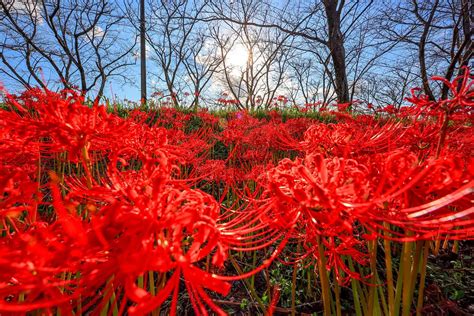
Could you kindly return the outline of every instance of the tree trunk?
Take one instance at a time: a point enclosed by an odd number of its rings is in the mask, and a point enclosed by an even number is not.
[[[140,3],[140,66],[141,88],[141,106],[146,105],[147,99],[147,94],[146,67],[146,40],[145,31],[146,33],[145,24],[145,1],[141,0]]]
[[[338,1],[330,0],[324,0],[324,5],[327,19],[328,31],[328,39],[327,43],[333,63],[335,75],[335,85],[338,102],[342,103],[346,103],[350,101],[346,68],[344,41],[340,23],[341,13],[338,9],[337,6]]]
[[[415,9],[415,14],[417,14],[418,18],[423,24],[423,31],[418,45],[419,49],[418,54],[420,66],[420,73],[423,85],[424,92],[428,96],[430,100],[434,101],[436,100],[432,91],[429,84],[429,80],[427,70],[426,62],[425,58],[426,44],[430,30],[432,27],[432,22],[438,6],[439,1],[436,0],[433,5],[430,12],[428,19],[426,21],[420,16],[418,12],[418,8],[417,3]]]

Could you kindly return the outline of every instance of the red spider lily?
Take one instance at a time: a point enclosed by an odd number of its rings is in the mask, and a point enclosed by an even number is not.
[[[388,105],[386,106],[380,110],[380,112],[384,112],[388,114],[394,114],[398,112],[397,107],[396,109],[394,105]]]
[[[167,295],[167,289],[177,288],[176,277],[170,279],[168,284],[158,296],[154,297],[137,288],[135,284],[135,277],[148,270],[163,272],[172,271],[185,277],[187,286],[199,307],[205,302],[216,311],[220,311],[210,300],[203,288],[211,289],[225,295],[231,286],[192,266],[217,248],[217,252],[213,256],[213,263],[218,266],[222,265],[226,255],[225,246],[218,241],[220,233],[216,225],[216,220],[219,215],[219,207],[213,199],[203,193],[167,184],[172,167],[167,162],[164,156],[151,159],[142,156],[143,166],[140,172],[123,172],[113,171],[110,175],[111,186],[107,188],[95,188],[81,191],[77,189],[63,203],[57,185],[52,186],[54,205],[58,220],[51,229],[60,228],[64,233],[62,251],[57,248],[53,248],[50,257],[45,257],[45,252],[38,250],[46,246],[39,243],[31,249],[42,254],[44,265],[57,267],[47,272],[51,278],[59,272],[68,271],[80,272],[81,278],[71,283],[79,281],[78,290],[64,298],[56,292],[54,300],[47,295],[38,300],[33,293],[27,296],[27,301],[35,301],[38,306],[45,306],[47,300],[51,300],[51,306],[80,295],[85,296],[94,294],[92,284],[98,285],[114,275],[116,282],[123,282],[126,296],[137,304],[129,312],[142,314],[159,306]],[[97,210],[88,223],[83,221],[68,210],[75,209],[74,202],[77,198],[93,197]],[[7,266],[14,266],[18,261],[14,260],[5,264],[4,275],[7,279],[12,272]],[[52,246],[50,239],[58,233],[47,228],[45,232],[53,235],[45,240]],[[98,269],[104,269],[101,274],[101,279],[93,281]],[[84,258],[90,258],[95,268],[90,265],[81,263]],[[87,290],[93,292],[84,292],[85,288],[81,287],[82,282],[88,283]],[[115,170],[116,158],[111,165],[109,170]],[[71,259],[66,262],[60,260],[61,255]],[[52,282],[51,289],[57,288],[58,282]],[[32,284],[27,280],[22,280],[20,284]],[[42,266],[37,262],[33,261],[35,268]],[[10,287],[6,287],[10,294],[14,290]],[[22,252],[18,260],[24,260]],[[7,305],[3,310],[12,310]],[[11,252],[10,259],[16,259]],[[25,305],[23,311],[31,308]],[[33,260],[31,252],[28,260]],[[140,258],[148,258],[140,263]],[[37,290],[45,290],[44,285]],[[21,246],[22,251],[29,250]],[[47,278],[43,273],[41,279]],[[18,292],[25,288],[20,286]],[[77,256],[71,255],[74,250]]]
[[[0,222],[2,222],[2,231],[9,235],[11,234],[7,222],[15,223],[17,217],[21,216],[23,212],[27,212],[27,218],[30,223],[34,223],[36,219],[37,206],[41,200],[41,194],[39,191],[38,183],[32,180],[29,173],[18,167],[13,167],[8,170],[2,168],[0,175]],[[20,230],[16,229],[14,230],[17,232]]]
[[[401,242],[438,239],[472,239],[474,230],[473,187],[474,163],[470,144],[474,139],[473,129],[467,122],[472,110],[472,77],[465,75],[450,83],[452,98],[433,103],[422,96],[412,96],[415,106],[380,119],[369,115],[333,114],[330,125],[307,118],[285,120],[279,112],[272,112],[260,120],[243,111],[219,119],[201,111],[196,116],[165,108],[151,112],[129,111],[126,119],[107,113],[105,108],[95,104],[90,108],[83,105],[83,95],[67,91],[59,95],[48,91],[32,90],[19,97],[8,96],[8,109],[0,111],[0,221],[2,228],[0,242],[0,311],[20,313],[40,309],[47,314],[57,307],[69,315],[81,305],[84,312],[98,313],[116,297],[119,314],[146,314],[170,301],[172,314],[176,312],[179,290],[186,288],[195,314],[207,314],[209,309],[218,314],[224,313],[212,300],[210,292],[226,296],[230,290],[230,282],[251,276],[268,267],[276,259],[286,263],[325,264],[339,283],[345,285],[352,279],[366,280],[370,276],[349,268],[347,257],[362,266],[368,265],[370,246],[377,237]],[[212,272],[222,268],[233,250],[241,252],[263,250],[274,248],[268,257],[242,275],[222,275]],[[166,278],[162,287],[155,288],[149,273]],[[443,142],[438,142],[445,119],[439,115],[449,114]]]
[[[422,161],[415,155],[406,151],[394,151],[392,147],[400,146],[400,134],[395,125],[385,125],[389,128],[381,130],[385,137],[394,137],[394,144],[386,148],[376,146],[373,151],[359,143],[360,137],[353,139],[350,127],[341,139],[344,150],[337,152],[323,148],[322,152],[343,155],[352,154],[356,159],[326,158],[312,152],[321,152],[314,144],[321,146],[338,144],[338,140],[333,138],[327,142],[321,141],[321,137],[333,136],[337,130],[332,130],[325,126],[314,127],[309,129],[302,145],[308,152],[304,160],[298,159],[291,161],[287,159],[282,160],[277,167],[268,171],[267,193],[266,198],[271,203],[268,213],[269,221],[278,227],[285,228],[286,223],[292,224],[294,219],[302,227],[294,231],[305,232],[292,237],[302,241],[305,252],[294,257],[298,260],[317,255],[316,237],[326,236],[332,238],[344,236],[345,246],[359,244],[358,239],[353,235],[359,223],[375,233],[382,228],[378,221],[385,221],[418,233],[412,238],[392,232],[397,240],[414,240],[425,239],[448,234],[453,238],[465,238],[472,230],[470,216],[473,211],[465,206],[472,191],[472,181],[455,196],[434,201],[426,206],[412,207],[418,200],[422,201],[436,192],[436,196],[445,195],[470,178],[462,177],[464,168],[462,160],[441,159]],[[418,214],[430,214],[433,220],[417,221],[412,213],[419,210]],[[343,264],[339,268],[351,275],[340,259],[334,258],[330,262]],[[360,250],[352,249],[354,257],[358,256],[363,263]],[[456,215],[445,206],[449,206],[461,209]],[[386,211],[382,211],[378,206],[385,203]],[[406,199],[408,192],[412,195],[410,201]],[[373,134],[369,139],[376,139]],[[363,165],[356,160],[363,160]],[[386,165],[379,163],[385,160]],[[346,147],[354,145],[354,149]]]
[[[296,256],[295,260],[300,260],[309,256],[317,257],[318,237],[325,236],[332,238],[346,236],[344,246],[350,248],[360,243],[356,241],[350,241],[358,219],[366,215],[355,210],[345,207],[346,201],[364,201],[371,195],[369,182],[367,178],[368,170],[363,166],[352,160],[334,159],[325,159],[320,155],[309,155],[303,160],[297,158],[294,162],[287,159],[282,160],[278,166],[268,171],[267,190],[265,197],[270,198],[267,215],[269,222],[281,228],[292,227],[295,223],[299,227],[292,236],[302,242],[305,252]],[[342,262],[338,259],[333,259],[329,264]],[[352,249],[356,254],[361,252]]]
[[[318,102],[310,103],[306,103],[305,106],[305,110],[308,111],[310,109],[316,110],[316,107],[321,105],[323,103],[320,101],[316,101]]]
[[[471,110],[474,106],[474,75],[472,75],[467,67],[464,67],[463,69],[464,74],[455,78],[450,82],[442,77],[432,77],[433,80],[437,80],[443,82],[443,84],[447,86],[452,94],[452,98],[445,100],[441,100],[439,103],[440,106],[450,111],[455,111],[459,109],[463,109],[467,111]]]
[[[346,112],[348,108],[353,104],[349,102],[350,103],[339,103],[337,104],[337,108],[339,112]]]
[[[368,153],[385,152],[395,148],[399,145],[408,129],[400,123],[393,123],[368,126],[363,121],[359,124],[354,122],[345,124],[341,123],[337,124],[329,124],[325,125],[321,124],[311,126],[305,133],[305,141],[300,144],[301,148],[309,152],[320,152],[332,155],[345,157],[349,155],[354,156],[364,152]]]
[[[15,140],[24,144],[35,143],[40,144],[44,151],[53,152],[62,152],[66,151],[71,155],[70,159],[81,156],[82,151],[86,146],[93,150],[99,150],[107,147],[110,142],[119,138],[123,122],[113,115],[106,113],[105,107],[96,105],[90,108],[83,105],[84,97],[72,91],[65,91],[61,94],[54,93],[47,90],[33,89],[28,91],[17,100],[11,97],[7,97],[7,103],[13,108],[17,108],[21,114],[14,116],[12,112],[1,110],[8,113],[2,124],[7,129],[15,132]],[[29,126],[25,130],[23,126]]]
[[[207,125],[212,127],[216,127],[219,122],[219,119],[213,115],[209,113],[206,109],[201,109],[196,115],[203,121],[204,125]]]

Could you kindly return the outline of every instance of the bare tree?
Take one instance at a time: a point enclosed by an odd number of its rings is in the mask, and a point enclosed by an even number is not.
[[[437,74],[444,73],[447,80],[452,78],[456,70],[467,64],[472,56],[473,49],[472,40],[473,31],[471,27],[472,21],[472,2],[463,0],[450,0],[446,1],[432,0],[425,1],[411,0],[405,0],[385,11],[380,22],[383,26],[380,34],[388,40],[396,42],[399,50],[404,50],[402,58],[407,58],[409,51],[415,51],[417,57],[413,62],[419,67],[419,75],[424,92],[431,100],[435,100],[438,94],[441,98],[447,98],[448,88],[444,87],[435,91],[434,86],[430,84],[430,76]]]
[[[303,103],[308,105],[320,102],[322,106],[333,100],[334,96],[334,91],[331,87],[330,81],[325,70],[317,65],[318,61],[303,54],[301,54],[289,62],[289,76],[293,86],[286,88],[291,92],[293,89],[292,97],[294,103],[297,103],[297,99],[302,99]]]
[[[394,66],[389,64],[385,65],[379,65],[384,71],[384,75],[372,74],[365,76],[363,80],[359,81],[356,87],[360,100],[368,104],[371,104],[374,109],[378,106],[383,107],[389,105],[393,105],[396,109],[400,109],[403,104],[405,99],[410,92],[410,88],[414,87],[418,78],[416,67],[409,59],[404,63],[400,62],[400,65]]]
[[[261,1],[241,0],[228,3],[224,1],[213,2],[212,11],[207,17],[206,21],[221,20],[242,25],[274,29],[289,35],[302,38],[326,49],[331,62],[326,65],[333,70],[327,69],[327,73],[333,76],[333,83],[339,102],[349,102],[350,98],[347,68],[345,42],[347,34],[372,5],[374,1],[352,1],[347,3],[343,0],[336,1],[332,0],[323,0],[319,2],[312,2],[308,5],[303,1],[288,1],[281,7],[276,7],[270,3]],[[235,7],[251,7],[255,2],[260,3],[259,14],[249,20],[236,13]],[[265,11],[276,12],[268,16]],[[270,9],[261,9],[266,7]]]
[[[167,91],[166,96],[170,97],[174,106],[179,106],[182,92],[190,86],[189,81],[193,85],[195,97],[192,103],[197,104],[199,94],[205,87],[214,68],[213,64],[205,70],[198,62],[194,63],[191,58],[200,58],[206,47],[205,42],[198,19],[206,4],[206,0],[178,0],[174,1],[162,0],[147,0],[146,6],[148,11],[146,24],[147,24],[146,34],[147,44],[149,48],[147,53],[150,63],[148,69],[157,82],[164,85],[164,90]],[[137,25],[138,18],[135,0],[126,0],[125,9],[126,14],[132,25]],[[193,18],[185,20],[185,16]]]
[[[199,100],[203,92],[211,81],[214,76],[218,73],[219,69],[218,69],[222,62],[218,52],[218,47],[214,43],[209,33],[208,35],[204,28],[196,32],[190,39],[190,42],[194,45],[189,45],[184,52],[183,61],[189,80],[191,83],[191,90],[193,93],[191,104],[195,111],[199,108]]]
[[[92,97],[98,99],[103,95],[106,83],[109,78],[120,76],[125,80],[124,69],[131,64],[129,57],[136,41],[122,38],[119,26],[122,20],[121,16],[114,15],[113,7],[105,0],[81,0],[57,1],[36,0],[32,1],[2,0],[0,4],[1,11],[0,27],[2,31],[0,59],[2,63],[1,72],[25,87],[36,85],[44,87],[53,86],[69,88],[74,87],[80,89],[84,94],[93,93]],[[42,74],[47,80],[42,79]]]
[[[258,107],[269,107],[282,85],[288,65],[288,61],[293,53],[284,44],[292,41],[289,35],[266,29],[242,25],[228,24],[225,31],[214,29],[213,36],[219,48],[222,60],[221,69],[221,80],[234,100],[238,101],[237,107],[248,109],[254,109]],[[235,58],[245,58],[240,65],[235,65]],[[233,56],[238,53],[245,56]]]

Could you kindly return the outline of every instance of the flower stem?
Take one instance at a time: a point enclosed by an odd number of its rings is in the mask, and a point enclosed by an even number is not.
[[[318,252],[319,253],[318,260],[319,277],[320,277],[322,295],[323,301],[324,311],[324,315],[331,315],[331,299],[330,286],[327,273],[326,266],[326,261],[324,252],[323,245],[319,236],[317,236]]]
[[[421,311],[423,306],[424,298],[424,291],[426,275],[427,260],[429,252],[429,241],[425,241],[423,251],[423,255],[421,263],[420,272],[420,284],[418,292],[418,297],[417,301],[416,314],[417,316],[421,315]]]
[[[391,251],[391,245],[390,240],[384,239],[386,271],[387,277],[386,275],[387,289],[388,305],[389,315],[394,315],[394,311],[395,307],[394,302],[394,295],[393,274],[392,262]],[[390,228],[390,223],[384,223],[384,227],[388,229]],[[384,233],[388,236],[391,235],[387,232]]]
[[[296,284],[298,268],[298,264],[294,264],[296,265],[293,265],[292,279],[291,296],[291,315],[294,316],[296,315]]]
[[[355,311],[356,312],[356,316],[362,316],[363,314],[362,312],[360,299],[359,295],[358,284],[356,283],[360,282],[354,278],[351,278],[351,285],[353,294]],[[348,257],[349,267],[351,271],[355,272],[353,264],[352,259],[351,257]]]
[[[84,169],[86,174],[86,178],[88,190],[92,188],[92,182],[91,169],[91,164],[89,155],[88,151],[87,146],[84,146],[82,149],[82,161]]]

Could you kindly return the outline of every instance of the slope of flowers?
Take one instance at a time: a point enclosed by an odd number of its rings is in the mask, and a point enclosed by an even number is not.
[[[146,112],[131,110],[125,119],[109,112],[101,105],[85,106],[83,97],[73,91],[54,92],[31,89],[20,96],[8,96],[6,106],[0,113],[0,312],[23,313],[37,309],[51,313],[58,308],[63,314],[101,313],[138,315],[157,311],[165,302],[171,315],[176,313],[179,298],[184,290],[196,314],[225,313],[213,300],[217,295],[226,296],[231,290],[231,282],[252,277],[278,260],[295,267],[312,266],[320,282],[325,314],[340,313],[340,286],[352,285],[356,311],[371,314],[374,310],[374,288],[386,283],[384,312],[392,314],[400,309],[407,315],[414,306],[421,312],[423,301],[414,303],[414,287],[418,273],[423,283],[426,272],[419,265],[442,240],[464,240],[473,238],[474,225],[473,206],[474,172],[472,114],[474,102],[473,79],[467,74],[448,84],[452,90],[452,99],[432,102],[414,91],[410,107],[380,117],[333,113],[336,123],[323,123],[306,118],[284,120],[276,111],[263,120],[243,112],[235,113],[227,119],[218,118],[205,111],[192,115],[172,109]],[[388,248],[392,244],[402,244],[400,279],[395,292],[389,251],[384,251],[388,280],[382,281],[377,271],[376,252],[378,239]],[[245,271],[235,266],[234,255],[265,254],[264,260],[254,260],[253,266]],[[365,285],[368,297],[362,302]],[[271,305],[277,305],[276,295]]]

